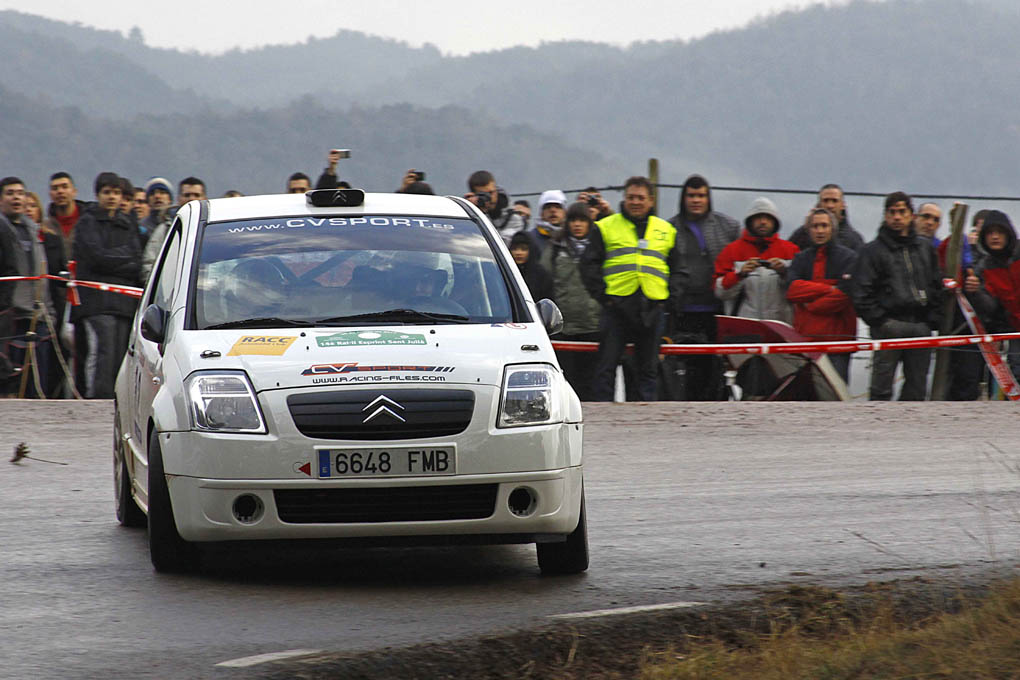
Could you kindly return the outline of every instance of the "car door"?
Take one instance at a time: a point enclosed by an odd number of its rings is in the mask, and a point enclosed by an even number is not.
[[[142,313],[138,317],[138,326],[134,330],[134,392],[135,396],[133,429],[137,441],[134,480],[137,490],[147,486],[147,455],[149,424],[152,414],[152,403],[163,382],[163,346],[144,338],[140,331],[141,320],[145,309],[154,305],[165,311],[168,320],[173,295],[179,272],[182,240],[182,224],[179,216],[169,231],[160,256],[156,263],[153,281],[142,301]],[[144,494],[147,504],[147,488]]]

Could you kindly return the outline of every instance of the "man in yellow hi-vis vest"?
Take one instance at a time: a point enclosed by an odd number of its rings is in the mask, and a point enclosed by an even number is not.
[[[602,306],[599,354],[592,389],[594,400],[613,401],[616,369],[628,342],[635,343],[634,356],[638,374],[638,397],[645,401],[656,401],[658,390],[658,355],[665,315],[671,305],[681,298],[689,276],[675,248],[676,230],[670,223],[653,215],[654,197],[652,184],[645,177],[631,177],[625,184],[621,212],[597,221],[581,263],[582,276],[587,290]]]

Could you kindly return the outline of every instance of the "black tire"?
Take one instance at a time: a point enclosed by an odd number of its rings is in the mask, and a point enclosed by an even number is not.
[[[539,567],[543,575],[575,574],[587,571],[589,564],[589,555],[584,494],[582,490],[579,521],[576,528],[567,537],[564,542],[542,543],[536,544]]]
[[[113,452],[114,479],[115,493],[115,511],[117,520],[122,526],[136,528],[145,527],[147,523],[147,517],[138,506],[132,495],[132,485],[127,466],[123,442],[120,436],[119,413],[115,413]]]
[[[175,523],[158,437],[154,431],[149,440],[148,491],[148,536],[151,562],[157,572],[173,573],[189,571],[197,566],[198,556],[197,546],[181,538]]]

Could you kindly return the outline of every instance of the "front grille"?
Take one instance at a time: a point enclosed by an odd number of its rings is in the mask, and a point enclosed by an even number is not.
[[[393,389],[378,390],[315,391],[292,395],[287,398],[288,407],[297,428],[304,435],[312,438],[354,440],[395,440],[450,436],[463,432],[470,423],[474,406],[474,393],[470,390],[440,389]]]
[[[280,520],[285,523],[369,523],[481,519],[493,515],[498,488],[498,484],[477,484],[412,487],[288,490],[273,490]]]

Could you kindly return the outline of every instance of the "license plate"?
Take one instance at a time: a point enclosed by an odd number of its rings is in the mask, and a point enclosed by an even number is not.
[[[343,478],[450,475],[456,474],[456,455],[455,448],[451,446],[376,448],[368,449],[321,449],[317,451],[317,460],[318,478]]]

